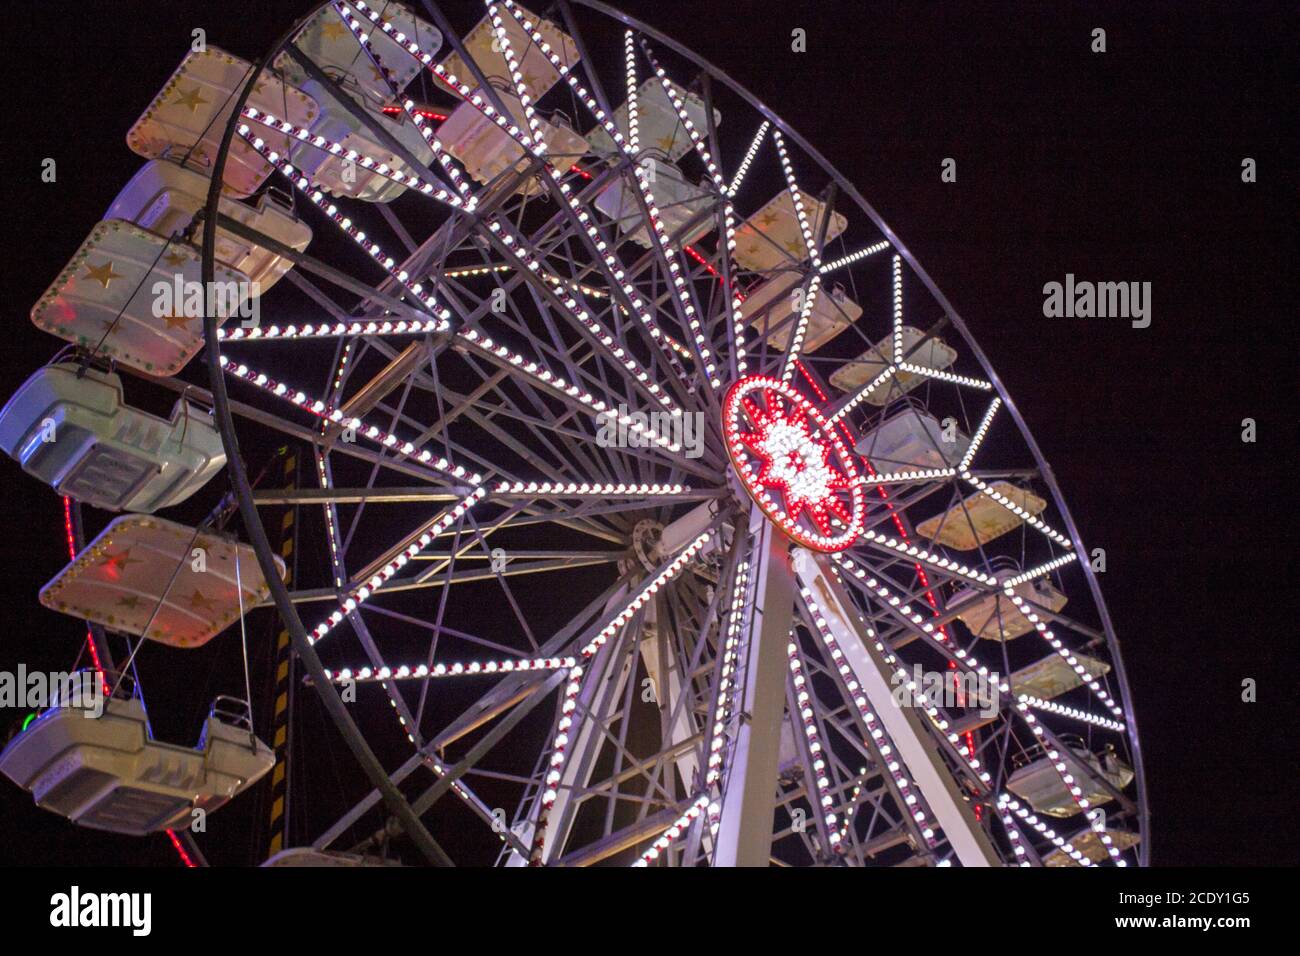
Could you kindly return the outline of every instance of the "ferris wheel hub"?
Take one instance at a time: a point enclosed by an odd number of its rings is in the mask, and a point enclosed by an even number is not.
[[[765,514],[785,535],[805,547],[822,552],[839,552],[855,544],[862,530],[865,511],[865,496],[850,452],[838,433],[808,398],[786,383],[774,377],[755,375],[740,379],[729,390],[723,402],[723,433],[733,469],[743,488]]]
[[[652,519],[642,519],[633,527],[632,547],[639,561],[647,571],[655,571],[664,558],[663,538],[664,526],[659,522]]]

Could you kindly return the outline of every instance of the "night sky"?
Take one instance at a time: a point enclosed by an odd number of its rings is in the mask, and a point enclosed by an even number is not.
[[[1294,537],[1283,530],[1294,510],[1296,181],[1294,4],[1017,4],[621,0],[620,8],[682,42],[734,78],[807,138],[870,202],[933,277],[989,356],[1053,469],[1088,548],[1105,547],[1109,564],[1100,582],[1123,650],[1142,736],[1156,865],[1300,863],[1294,820],[1295,723],[1284,713],[1296,690]],[[31,325],[26,313],[142,161],[124,145],[125,132],[177,64],[195,26],[206,27],[209,42],[252,60],[310,3],[273,0],[243,3],[102,1],[22,5],[6,11],[4,74],[2,266],[9,310],[0,371],[1,401],[60,345]],[[0,461],[5,612],[0,667],[67,668],[84,632],[77,622],[40,608],[36,591],[65,564],[60,500],[7,459]],[[36,807],[6,780],[0,788],[0,862],[175,864],[166,839],[128,840],[76,828]],[[1043,285],[1069,273],[1081,279],[1152,283],[1152,325],[1134,330],[1125,319],[1043,317]],[[215,688],[199,669],[158,692],[183,703],[182,736],[193,736]],[[203,844],[207,850],[260,811],[252,795]],[[39,181],[44,157],[58,158],[58,183]],[[245,849],[222,847],[213,859],[249,863]],[[1240,701],[1244,678],[1258,681],[1258,703]],[[1107,53],[1089,52],[1095,27],[1106,29]],[[807,30],[808,52],[790,52],[794,28]],[[1258,442],[1242,443],[1242,419],[1257,421]],[[1244,157],[1256,159],[1258,182],[1242,183]],[[957,182],[941,182],[941,161],[956,159]],[[252,631],[269,642],[273,622],[264,613]]]

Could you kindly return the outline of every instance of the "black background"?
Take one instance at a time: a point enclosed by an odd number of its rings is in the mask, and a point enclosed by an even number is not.
[[[1294,820],[1295,725],[1284,711],[1295,695],[1294,483],[1296,189],[1295,164],[1296,18],[1294,4],[1186,3],[1106,4],[759,2],[623,0],[621,8],[677,39],[738,80],[815,145],[863,194],[935,279],[986,351],[1053,468],[1087,545],[1109,553],[1101,582],[1125,656],[1145,752],[1155,864],[1252,864],[1300,863]],[[124,133],[175,66],[196,25],[207,29],[209,42],[254,60],[308,2],[93,2],[8,5],[5,11],[0,262],[6,305],[0,351],[0,396],[8,396],[58,345],[26,319],[29,309],[141,161],[125,146]],[[59,499],[6,460],[0,463],[0,567],[5,595],[0,667],[66,668],[84,632],[75,623],[38,607],[35,593],[65,562]],[[176,864],[166,840],[130,841],[78,829],[38,809],[7,780],[0,790],[0,862]],[[1153,323],[1140,331],[1122,319],[1044,319],[1042,286],[1069,272],[1084,280],[1152,282]],[[58,183],[39,181],[44,157],[58,158]],[[1094,27],[1107,30],[1107,53],[1089,52]],[[1242,679],[1258,681],[1259,702],[1241,702]],[[944,157],[957,159],[957,183],[939,180]],[[1258,182],[1241,182],[1242,158],[1257,160]],[[1258,421],[1258,443],[1240,441],[1245,417]],[[790,50],[795,27],[807,30],[808,52]]]

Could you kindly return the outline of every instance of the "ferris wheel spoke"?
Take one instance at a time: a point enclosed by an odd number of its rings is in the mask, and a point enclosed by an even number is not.
[[[586,658],[581,686],[573,689],[560,713],[550,759],[545,765],[551,768],[541,782],[532,802],[532,809],[522,822],[532,848],[526,859],[544,864],[563,851],[572,817],[580,799],[580,791],[586,787],[594,770],[594,757],[606,732],[606,724],[628,682],[634,652],[633,637],[638,627],[634,620],[629,626],[621,626],[611,635],[617,638]],[[558,765],[556,757],[564,758]],[[513,861],[518,866],[522,859]]]
[[[1049,700],[1044,700],[1028,694],[1021,694],[1017,699],[1040,713],[1048,713],[1066,717],[1066,718],[1121,733],[1128,729],[1122,721],[1085,711]]]
[[[519,422],[528,428],[532,439],[548,450],[554,463],[548,476],[558,481],[578,474],[590,479],[612,479],[611,469],[621,472],[618,477],[626,478],[626,470],[618,468],[618,460],[613,456],[606,458],[591,453],[586,433],[576,424],[569,426],[570,420],[578,417],[579,411],[572,406],[568,407],[563,415],[555,416],[534,390],[520,389],[520,395],[532,410],[525,410],[518,400],[511,397],[501,380],[488,390],[497,396],[499,404],[489,405],[484,402],[485,392],[476,402],[467,405],[464,414],[512,448],[526,460],[536,460],[534,453],[494,423],[493,419],[503,416]]]
[[[594,93],[588,92],[577,80],[571,71],[565,71],[564,77],[577,97],[589,110],[612,140],[633,162],[633,178],[637,187],[635,195],[644,214],[655,230],[648,234],[652,243],[652,251],[661,265],[674,272],[679,260],[667,256],[671,249],[657,216],[650,214],[655,201],[637,163],[635,106],[637,94],[631,30],[625,33],[625,63],[628,81],[629,139],[625,140],[610,118],[613,114],[595,71],[587,70]],[[721,384],[713,380],[714,372],[710,370],[710,358],[702,332],[703,326],[693,322],[693,306],[684,287],[678,285],[681,294],[675,302],[678,307],[677,317],[683,328],[694,333],[693,355],[714,390]],[[531,29],[514,4],[506,0],[505,5],[516,21],[526,30]],[[566,7],[566,19],[576,28]],[[533,36],[536,40],[540,35],[534,32]]]
[[[341,83],[327,75],[295,42],[289,42],[283,51],[315,83],[315,88],[329,95],[336,105],[346,112],[378,143],[407,165],[410,170],[427,170],[426,165],[386,127],[382,124],[343,88]],[[348,18],[343,17],[345,24]],[[365,50],[368,54],[368,43]]]
[[[255,406],[232,399],[230,405],[232,413],[250,422],[303,442],[307,447],[319,443],[319,433]],[[383,457],[380,453],[363,447],[358,444],[351,444],[339,448],[340,453],[371,463],[381,462],[386,467],[408,476],[430,481],[443,481],[443,476],[429,471],[425,466],[407,462],[401,459]],[[148,377],[148,381],[181,395],[207,403],[212,401],[211,391],[174,377]],[[134,374],[129,368],[125,371]]]
[[[439,436],[445,449],[466,460],[471,460],[487,470],[507,479],[517,479],[482,455],[452,441],[447,436],[446,427],[462,415],[471,415],[480,424],[485,424],[485,419],[472,409],[483,395],[492,390],[507,375],[503,371],[494,376],[485,376],[484,384],[471,395],[461,395],[438,384],[437,377],[427,376],[421,372],[414,372],[412,380],[420,388],[432,393],[439,406],[439,417],[433,424],[426,425],[421,421],[409,420],[409,424],[419,432],[412,444],[423,445]],[[351,411],[355,401],[362,393],[357,393],[356,397],[343,405],[344,411]],[[504,402],[509,400],[497,389]],[[552,477],[558,477],[560,472],[552,472]],[[448,400],[453,407],[448,410],[447,405]],[[394,364],[398,364],[399,359],[394,359]]]
[[[433,319],[411,321],[399,320],[333,321],[282,326],[277,325],[257,326],[247,329],[240,327],[219,330],[218,339],[223,342],[236,343],[279,342],[318,338],[337,338],[372,335],[425,335],[445,330],[445,325],[441,320]]]
[[[472,209],[477,203],[477,199],[459,171],[444,152],[440,144],[428,128],[423,116],[413,109],[413,104],[393,80],[391,73],[376,54],[363,25],[337,0],[331,4],[341,20],[345,23],[369,61],[378,78],[382,78],[393,100],[399,104],[403,114],[420,133],[426,145],[434,155],[446,176],[467,206]],[[432,59],[413,43],[409,45],[398,44],[421,65],[426,65],[427,59]],[[374,14],[362,4],[352,3],[353,7],[364,13]],[[381,26],[389,26],[378,18],[374,17]],[[391,28],[384,32],[392,34]]]
[[[534,289],[552,307],[561,312],[591,342],[632,376],[631,382],[650,399],[671,411],[679,412],[672,400],[630,354],[626,353],[597,318],[593,316],[587,303],[581,298],[582,290],[567,290],[563,299],[546,279],[550,274],[541,272],[539,260],[528,251],[528,242],[504,218],[498,217],[481,222],[482,235]],[[537,121],[522,83],[518,81],[517,86],[530,123],[537,133]],[[513,62],[513,54],[502,29],[499,36],[508,61]],[[571,206],[566,189],[562,197]],[[518,71],[512,68],[513,75],[518,75]]]
[[[356,578],[338,608],[310,631],[310,639],[313,644],[327,636],[344,618],[377,592],[403,567],[441,535],[445,533],[473,507],[486,494],[480,486],[451,508],[422,525],[361,572]]]
[[[719,200],[715,214],[719,236],[718,247],[723,266],[722,276],[724,309],[722,318],[731,346],[731,361],[733,377],[743,376],[747,369],[744,350],[744,326],[742,310],[743,299],[733,290],[731,275],[731,253],[736,244],[736,228],[735,215],[728,189],[721,170],[703,136],[689,117],[685,105],[667,78],[667,74],[656,60],[647,41],[641,37],[641,48],[683,127],[687,131],[693,147],[704,163]],[[708,135],[714,151],[718,148],[711,93],[705,77],[705,115]]]
[[[620,480],[629,477],[623,456],[615,454],[601,454],[593,449],[582,428],[577,422],[581,417],[580,410],[570,406],[562,416],[554,417],[538,393],[532,390],[522,390],[520,394],[531,410],[533,422],[550,420],[550,428],[545,424],[532,426],[536,439],[549,447],[552,433],[563,447],[565,453],[554,452],[556,460],[563,462],[570,474],[577,473],[593,479],[610,479],[616,475]],[[520,409],[520,402],[511,399],[503,388],[495,390],[503,402]],[[572,427],[562,427],[571,420],[575,420]]]
[[[529,257],[510,231],[504,233],[512,242],[498,241],[498,236],[506,230],[497,220],[486,222],[484,227],[501,255],[515,264],[521,275],[530,280],[530,286],[549,306],[565,316],[569,323],[608,360],[621,367],[630,375],[629,384],[650,401],[674,414],[680,415],[682,411],[667,392],[654,382],[650,374],[619,342],[603,323],[595,317],[580,291],[566,290],[567,299],[562,297],[553,286],[536,273],[537,260]]]
[[[1052,768],[1062,783],[1074,804],[1084,816],[1090,828],[1105,849],[1112,865],[1123,868],[1127,866],[1120,849],[1116,846],[1088,794],[1100,793],[1107,799],[1114,799],[1130,814],[1137,814],[1137,806],[1109,781],[1104,773],[1094,772],[1087,761],[1072,761],[1068,765],[1062,757],[1073,749],[1062,743],[1031,711],[1027,704],[1017,700],[1015,707],[1021,719],[1039,740]],[[1082,771],[1087,781],[1099,790],[1085,789],[1079,786],[1080,781],[1073,776],[1072,766]]]
[[[423,815],[449,790],[461,776],[471,769],[537,706],[543,702],[555,688],[563,686],[569,672],[563,670],[557,670],[550,673],[532,693],[518,703],[478,740],[470,748],[456,763],[439,776],[438,781],[412,802],[412,808],[418,814]]]
[[[529,508],[529,514],[513,519],[510,524],[511,529],[550,525],[567,528],[597,539],[619,545],[625,545],[627,536],[622,529],[611,522],[602,520],[605,516],[642,510],[643,506],[637,503],[627,503],[619,505],[604,505],[594,501],[561,511]]]
[[[827,420],[828,425],[834,426],[846,415],[857,407],[860,403],[868,398],[876,389],[890,381],[896,373],[897,369],[891,365],[856,392],[852,393]]]
[[[450,478],[476,486],[482,482],[482,476],[466,471],[462,466],[453,465],[440,455],[436,455],[427,448],[417,449],[414,445],[357,418],[346,418],[343,412],[337,409],[327,412],[324,401],[310,399],[303,391],[294,389],[242,363],[237,363],[223,355],[220,363],[227,373],[311,414],[321,421],[344,425],[355,430],[357,435],[378,443],[382,447],[407,460],[426,467],[444,479]]]
[[[690,332],[695,354],[706,381],[714,392],[721,386],[708,344],[702,334],[702,327],[692,293],[683,279],[678,275],[681,266],[669,244],[662,224],[653,210],[654,200],[643,170],[637,163],[635,107],[636,90],[632,35],[630,30],[625,36],[625,50],[629,84],[629,141],[625,138],[568,67],[553,50],[545,53],[573,91],[592,113],[613,141],[631,162],[632,179],[636,188],[633,194],[649,226],[647,233],[665,279],[675,287],[676,293],[674,300],[678,320],[682,327]],[[545,52],[544,38],[523,16],[512,0],[502,0],[501,4],[539,47]],[[663,334],[653,325],[650,329],[652,337],[659,338]],[[626,289],[634,307],[637,301],[634,291]],[[645,323],[649,317],[642,314]]]
[[[949,558],[938,552],[911,544],[892,535],[883,534],[868,528],[863,535],[869,549],[888,556],[893,559],[910,559],[950,578],[991,590],[997,587],[997,579],[976,568]],[[856,577],[861,578],[867,573],[867,568],[856,563],[847,555],[841,555],[841,561]]]
[[[596,417],[609,414],[610,408],[607,403],[545,369],[516,352],[472,328],[461,332],[460,337],[472,351],[492,362],[510,368],[514,374],[527,378],[534,387],[549,393],[567,404],[575,404],[585,413]],[[670,439],[665,439],[633,421],[628,424],[629,431],[634,431],[667,454],[672,455],[675,461],[681,445]]]
[[[824,725],[811,705],[813,701],[807,677],[807,668],[792,630],[787,651],[786,705],[793,729],[792,735],[796,752],[804,768],[804,786],[815,829],[821,839],[822,851],[818,856],[824,859],[842,851],[841,818],[836,812],[836,803],[832,788],[833,759],[827,760],[831,751]]]
[[[988,793],[991,777],[974,759],[973,754],[962,754],[959,748],[959,737],[937,708],[930,703],[914,696],[915,704],[926,713],[929,723],[917,717],[932,741],[931,753],[944,757],[968,778],[976,793]],[[935,792],[931,783],[931,804],[949,817],[949,837],[964,865],[980,865],[980,861],[991,858],[993,848],[981,843],[969,813],[962,813],[962,805],[956,805],[957,817],[953,815],[954,804],[941,792]],[[902,667],[887,645],[868,626],[865,639],[876,652],[880,665],[892,672],[892,682],[910,682],[911,677]],[[907,605],[900,606],[887,588],[878,587],[879,596],[888,602],[888,609],[907,626],[916,626],[928,641],[935,628]],[[832,619],[847,625],[851,636],[854,629],[852,622],[837,605],[846,598],[835,596],[827,598],[836,611],[814,617],[814,622],[825,637],[834,629],[827,622]],[[958,657],[957,666],[964,665],[980,676],[987,675],[987,670],[974,661],[969,661],[959,649],[948,658]],[[929,773],[922,759],[915,754],[914,774]],[[930,643],[944,652],[948,637],[940,632],[941,641],[936,639]],[[1010,688],[1005,679],[999,679],[998,689],[1010,697]],[[805,591],[805,604],[813,609],[811,597]],[[862,679],[862,666],[854,666],[854,672]],[[886,706],[879,701],[875,710],[884,710]],[[843,664],[837,661],[837,667],[842,670]],[[832,582],[831,587],[832,594],[836,587]]]
[[[218,218],[221,229],[267,250],[293,263],[296,268],[286,273],[286,280],[296,284],[303,277],[296,275],[299,268],[384,309],[411,322],[422,323],[443,319],[423,303],[417,307],[370,285],[345,272],[236,220],[221,214]]]
[[[1070,539],[1055,530],[982,480],[968,471],[961,474],[962,479],[999,505],[1059,545],[1067,549],[1074,548]]]
[[[975,672],[977,676],[984,677],[987,673],[974,658],[956,653],[942,629],[934,623],[935,619],[928,620],[905,604],[898,606],[886,587],[877,587],[876,599],[887,601],[884,617],[869,617],[867,636],[877,641],[877,648],[890,671],[892,686],[907,686],[912,677],[901,664],[895,652],[896,645],[902,641],[890,641],[881,630],[892,620],[942,654],[957,668]],[[976,794],[988,797],[990,793],[991,777],[972,753],[964,753],[957,730],[934,705],[915,697],[929,719],[928,728],[939,750],[965,781],[968,788]],[[996,680],[1000,694],[1004,695],[1001,708],[1006,710],[1011,689],[1005,680],[992,673],[988,678]]]
[[[288,180],[297,192],[305,196],[355,244],[388,274],[393,283],[417,300],[427,312],[420,319],[432,317],[444,322],[444,329],[451,329],[451,313],[426,291],[421,283],[410,281],[411,275],[405,268],[398,269],[396,259],[386,255],[384,249],[361,230],[307,177],[299,174],[297,170],[253,132],[246,123],[239,127],[238,134],[249,146]],[[378,300],[382,289],[370,289],[364,294],[372,301]],[[403,312],[410,307],[402,305]]]
[[[309,149],[335,156],[342,156],[362,169],[408,188],[438,204],[465,212],[472,212],[476,204],[471,200],[466,202],[451,188],[413,173],[409,174],[392,168],[370,156],[319,135],[313,135],[308,128],[295,125],[269,112],[248,105],[242,113],[243,117],[273,132],[280,132]],[[282,171],[289,175],[298,168],[290,161],[286,161]],[[424,169],[421,163],[416,169]],[[408,249],[414,244],[407,242]]]
[[[821,288],[820,257],[821,240],[833,214],[832,203],[825,203],[825,215],[819,228],[821,236],[815,236],[803,204],[802,194],[780,131],[773,129],[772,134],[809,260],[809,271],[802,284],[802,302],[797,321],[791,334],[782,362],[781,380],[789,382],[793,377],[803,345],[808,323]]]
[[[751,165],[771,125],[771,121],[765,118],[761,122],[752,139],[726,191],[733,198],[743,183]]]
[[[617,327],[616,311],[639,318],[638,328],[646,344],[652,367],[664,374],[662,387],[671,389],[679,402],[683,397],[684,373],[673,360],[673,351],[667,337],[653,320],[632,282],[624,275],[625,269],[614,256],[607,242],[585,207],[591,204],[593,197],[609,186],[603,182],[606,175],[617,178],[617,171],[610,171],[575,196],[571,190],[552,185],[553,189],[559,189],[562,212],[535,235],[534,241],[541,245],[542,236],[550,233],[562,216],[569,225],[567,237],[576,238],[591,257],[591,264],[583,267],[576,278],[580,280],[597,273],[606,282],[610,301],[610,320]]]
[[[690,662],[684,673],[664,668],[664,656],[658,644],[666,626],[653,613],[647,615],[647,632],[640,644],[643,666],[656,682],[662,739],[657,774],[665,790],[673,786],[673,773],[688,801],[674,805],[670,796],[666,801],[667,822],[660,835],[633,865],[645,866],[670,849],[683,832],[691,832],[690,845],[682,852],[693,856],[702,844],[707,853],[713,837],[703,835],[705,811],[711,803],[710,791],[721,774],[720,749],[731,713],[731,695],[712,691],[724,682],[734,683],[740,617],[743,611],[747,537],[738,533],[718,574],[719,584],[733,582],[725,592],[720,586],[707,601],[693,605],[706,608],[698,620],[689,620],[690,609],[685,600],[676,600],[681,589],[689,580],[667,592],[672,606],[666,610],[677,614],[676,624],[667,631],[678,640],[677,660]],[[704,668],[702,656],[723,621],[717,611],[727,609],[728,631],[713,666]],[[687,629],[699,634],[693,650],[682,644]],[[692,713],[705,714],[704,726],[697,728]],[[692,677],[698,673],[712,676],[703,684]],[[710,736],[706,728],[711,721],[714,729]],[[725,594],[731,594],[729,606],[724,599]]]
[[[401,579],[383,589],[383,593],[391,594],[445,587],[449,584],[475,583],[481,581],[494,580],[498,572],[482,570],[478,568],[462,568],[442,578],[430,578]],[[581,555],[574,558],[554,558],[533,562],[522,562],[499,574],[510,576],[520,576],[534,574],[544,574],[548,571],[569,571],[579,567],[592,567],[613,562],[611,558]],[[317,588],[310,591],[295,591],[289,593],[296,604],[310,604],[317,601],[331,601],[339,596],[336,588]],[[441,561],[441,554],[429,561]]]
[[[888,794],[901,826],[909,836],[916,851],[924,856],[933,857],[943,835],[934,829],[934,818],[922,796],[918,795],[905,766],[898,760],[896,748],[860,691],[852,689],[850,676],[845,674],[842,666],[828,666],[821,669],[835,684],[841,699],[847,704],[844,711],[853,730],[850,738],[856,746],[865,748],[865,755],[872,766],[878,768],[883,790]],[[801,613],[802,624],[808,633],[817,636],[822,630],[815,615],[820,612],[808,604],[810,598],[806,596]]]
[[[562,483],[566,475],[566,457],[558,452],[551,438],[556,436],[569,448],[572,440],[584,437],[581,433],[562,426],[563,418],[545,422],[541,417],[524,414],[509,402],[502,391],[494,389],[502,400],[501,404],[489,405],[481,400],[471,401],[445,388],[442,393],[458,404],[457,416],[470,420],[486,434],[523,459],[531,462],[535,469],[554,482]],[[507,418],[527,427],[532,438],[549,451],[553,461],[547,461],[538,456],[536,451],[495,423],[499,418]],[[433,429],[424,429],[419,438],[433,438]],[[519,476],[506,473],[502,469],[500,477],[518,481]]]
[[[511,77],[516,86],[530,129],[526,131],[513,126],[506,119],[512,114],[506,110],[495,89],[487,80],[474,58],[466,53],[454,30],[444,29],[448,39],[479,85],[476,91],[459,82],[413,42],[403,44],[407,51],[424,63],[439,79],[453,88],[470,104],[516,141],[526,154],[544,157],[545,151],[540,138],[538,124],[519,70],[510,67]],[[616,278],[622,270],[605,248],[605,244],[588,215],[575,201],[560,169],[544,162],[542,179],[544,186],[560,200],[559,206],[595,258],[602,263],[605,277],[612,287],[621,289],[630,307],[645,319],[633,289]],[[487,3],[488,9],[497,22],[497,41],[508,63],[514,60],[513,51],[500,20],[496,3]],[[392,28],[380,21],[378,15],[363,3],[353,5],[392,37]],[[448,26],[440,11],[431,6],[430,11],[441,26]],[[512,239],[516,239],[499,220],[493,232],[502,231]],[[565,66],[564,73],[569,80],[567,65],[561,64],[555,53],[548,53],[553,63]],[[535,33],[531,40],[540,46],[545,41]],[[525,243],[511,242],[516,250],[525,248]],[[651,338],[658,338],[658,329],[651,327]],[[517,10],[509,10],[518,19]]]
[[[498,343],[474,329],[463,329],[457,339],[471,352],[515,378],[526,380],[531,387],[561,401],[575,410],[598,418],[607,417],[613,412],[605,401],[530,361],[520,354]],[[656,455],[670,456],[670,460],[686,470],[708,474],[675,452],[681,444],[655,430],[649,429],[634,418],[626,422],[626,430],[637,435],[639,440],[647,446],[657,448]],[[624,449],[626,453],[640,454],[638,449]],[[573,435],[575,439],[587,439],[587,435]],[[534,423],[539,427],[545,427],[544,423]]]
[[[984,380],[952,373],[906,362],[898,363],[898,370],[912,375],[968,387],[983,391],[990,391],[994,388],[991,383]]]
[[[1054,749],[1051,753],[1065,752],[1066,748],[1055,738],[1042,722],[1037,720],[1030,712],[1030,705],[1023,696],[1002,703],[1003,709],[1019,718],[1037,739],[1046,739]],[[881,597],[891,598],[890,603],[906,626],[909,615],[912,625],[922,627],[921,636],[942,652],[948,653],[948,649],[932,640],[932,628],[918,615],[913,614],[906,606],[899,609],[886,588],[878,587]],[[1131,812],[1135,811],[1133,804],[1102,775],[1093,773],[1090,767],[1080,763],[1081,770],[1104,793],[1119,800],[1122,807]],[[1065,765],[1058,762],[1056,771],[1080,809],[1087,812],[1088,802],[1080,798],[1082,791],[1063,769]],[[979,667],[978,661],[958,648],[955,653],[949,653],[949,659],[967,668]],[[1111,857],[1122,864],[1117,851],[1094,822],[1094,817],[1089,813],[1088,819],[1100,836],[1104,836],[1103,843],[1111,852]],[[1000,689],[1009,698],[1010,688],[1003,679]],[[979,777],[986,787],[989,781],[987,773],[981,772]]]
[[[362,667],[356,670],[349,667],[336,671],[327,669],[326,676],[334,684],[386,684],[404,681],[444,679],[525,672],[548,672],[564,670],[575,666],[576,658],[532,658],[511,656],[506,658],[457,662],[451,665],[440,664],[432,666],[425,664],[413,665]]]
[[[870,256],[886,251],[892,247],[888,241],[881,241],[869,245],[833,261],[822,265],[819,270],[823,275],[852,264]]]
[[[285,280],[318,305],[336,324],[340,323],[349,324],[354,317],[331,298],[300,270],[294,269],[285,275]],[[331,378],[332,390],[337,391],[342,386],[347,370],[347,361],[356,347],[359,339],[340,335],[335,342],[336,355],[330,367],[336,370]],[[438,319],[425,319],[426,323],[431,322],[438,323]],[[327,399],[333,396],[327,393]]]
[[[970,467],[991,426],[993,419],[1001,404],[1001,398],[995,395],[976,429],[972,434],[969,444],[956,469],[962,472],[969,472]]]
[[[642,158],[639,137],[638,94],[634,31],[627,29],[624,34],[625,65],[627,80],[627,137],[623,136],[609,117],[597,117],[606,132],[626,157],[624,176],[629,176],[636,188],[633,195],[648,225],[646,232],[665,283],[671,290],[670,297],[679,326],[687,333],[687,340],[695,356],[704,381],[700,386],[712,406],[716,404],[716,392],[722,385],[693,288],[681,274],[682,268],[680,252],[671,244],[669,235],[660,218],[660,212]],[[507,1],[511,9],[515,13],[514,3]]]
[[[715,535],[722,521],[720,514],[701,532],[641,583],[610,599],[600,619],[588,629],[582,640],[579,656],[588,670],[575,669],[575,680],[570,683],[550,751],[549,770],[541,790],[535,795],[530,809],[522,821],[532,847],[529,863],[544,864],[563,848],[556,840],[557,829],[550,827],[550,818],[558,805],[557,820],[563,823],[569,813],[576,780],[590,773],[591,745],[597,738],[589,720],[577,720],[573,730],[577,743],[572,745],[570,730],[576,721],[570,715],[576,710],[586,713],[606,713],[604,709],[594,707],[592,701],[617,699],[619,688],[609,686],[623,684],[632,658],[619,656],[612,649],[625,648],[633,629],[627,626],[639,619],[646,605],[660,589],[682,573],[690,561]],[[616,677],[612,662],[623,659],[619,667]],[[570,758],[573,753],[580,755],[576,761]]]
[[[1069,620],[1056,615],[1048,609],[1035,606],[1031,609],[1028,603],[1013,591],[1009,590],[1003,593],[1017,608],[1033,626],[1034,630],[1050,649],[1065,660],[1091,694],[1110,710],[1114,717],[1123,720],[1125,716],[1124,710],[1103,687],[1099,679],[1100,675],[1089,674],[1083,662],[1079,661],[1074,652],[1048,628],[1040,616],[1039,611],[1060,623],[1070,626]]]
[[[1078,551],[1071,550],[1044,563],[1005,580],[1001,582],[1003,587],[1014,587],[1022,583],[1045,576],[1070,563],[1079,560]],[[1095,631],[1092,636],[1097,636]]]
[[[605,282],[605,290],[582,290],[589,295],[599,294],[609,301],[608,322],[625,342],[628,338],[627,329],[635,330],[645,344],[651,368],[662,377],[661,386],[670,390],[679,403],[686,403],[687,374],[675,360],[675,352],[693,358],[693,354],[666,335],[652,319],[643,302],[591,216],[585,209],[619,177],[617,169],[607,169],[598,175],[578,194],[564,193],[563,213],[558,213],[533,235],[538,247],[545,247],[548,239],[566,242],[566,258],[572,273],[571,282],[581,283],[596,274]],[[590,263],[581,263],[571,249],[571,239],[576,239],[591,258]],[[624,328],[619,316],[639,319]],[[570,225],[567,232],[558,232],[561,218]]]

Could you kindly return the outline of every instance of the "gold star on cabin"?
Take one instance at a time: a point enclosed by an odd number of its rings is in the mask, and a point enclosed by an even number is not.
[[[121,572],[131,563],[140,563],[142,559],[129,559],[130,549],[128,548],[117,554],[113,555],[106,555],[104,559],[99,562],[101,566],[110,566]]]
[[[171,315],[161,317],[169,331],[179,328],[184,329],[187,323],[198,317],[174,313]]]
[[[769,226],[776,222],[778,217],[773,212],[768,212],[759,218],[759,223],[764,226]]]
[[[675,136],[670,135],[659,139],[657,142],[661,149],[667,152],[671,151],[675,142]]]
[[[266,82],[260,79],[254,86],[253,94],[261,94],[264,90]]]
[[[87,265],[87,272],[82,278],[99,282],[104,289],[108,289],[111,281],[115,278],[122,278],[123,276],[113,271],[114,262],[108,261],[98,266],[93,266]]]
[[[179,252],[169,252],[162,257],[168,264],[174,267],[179,267],[188,261],[188,257]]]
[[[803,255],[805,250],[802,242],[798,240],[790,240],[784,244],[785,249],[790,252],[793,256],[799,257]]]
[[[196,588],[187,600],[192,610],[212,610],[213,606],[211,600],[202,595],[200,591]]]
[[[537,77],[528,73],[524,73],[524,85],[530,90],[535,90],[540,82]]]
[[[371,70],[373,78],[377,81],[384,81],[385,77],[385,73],[378,67],[372,65]]]
[[[140,599],[138,595],[130,595],[130,596],[118,598],[117,606],[125,607],[132,610],[136,610],[139,607]]]
[[[200,88],[197,86],[189,92],[183,94],[173,101],[172,105],[188,106],[192,114],[198,111],[199,106],[211,102],[200,97]]]
[[[338,39],[343,37],[348,32],[344,24],[335,20],[332,20],[322,25],[321,30],[322,35],[329,39]]]

